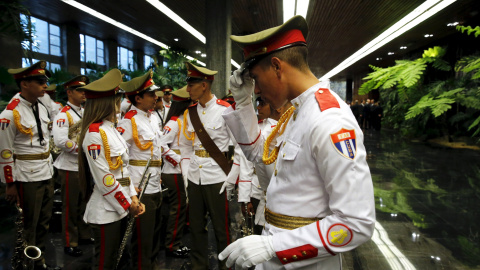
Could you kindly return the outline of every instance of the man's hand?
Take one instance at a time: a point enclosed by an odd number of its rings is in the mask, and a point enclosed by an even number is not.
[[[17,188],[15,183],[7,183],[6,186],[5,198],[7,202],[13,203],[17,202],[17,205],[21,204],[20,203],[20,198],[18,193]]]
[[[250,77],[248,68],[246,70],[243,63],[239,70],[234,71],[232,76],[230,78],[230,89],[234,98],[237,107],[244,106],[252,102],[252,95],[254,91],[254,80]]]
[[[235,184],[231,183],[227,181],[225,181],[220,190],[219,194],[222,194],[226,189],[226,192],[227,200],[231,200],[234,194],[233,193],[233,192],[235,188]]]
[[[235,263],[237,269],[248,269],[248,268],[259,264],[269,260],[275,256],[275,252],[273,248],[272,236],[266,236],[252,235],[239,239],[225,248],[218,256],[221,261],[228,257],[226,264],[227,267],[231,267]]]
[[[145,205],[138,200],[137,196],[132,196],[131,198],[132,200],[129,210],[130,215],[136,218],[141,215],[145,212]]]

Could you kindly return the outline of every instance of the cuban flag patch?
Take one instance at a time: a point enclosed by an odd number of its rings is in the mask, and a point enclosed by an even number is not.
[[[171,130],[171,128],[167,126],[165,126],[164,129],[163,135],[164,135],[168,134]]]
[[[101,145],[95,144],[93,144],[88,146],[88,152],[91,157],[95,160],[98,158],[101,150]]]
[[[7,129],[10,123],[10,120],[5,118],[1,119],[0,120],[0,129],[3,130]]]
[[[58,119],[56,123],[58,127],[62,127],[65,123],[65,119]]]
[[[330,134],[331,140],[334,146],[339,153],[345,157],[350,159],[354,159],[355,158],[356,150],[356,137],[355,132],[353,129],[349,130],[343,128],[336,133]]]
[[[125,129],[121,127],[118,127],[116,128],[117,130],[120,134],[120,135],[124,135],[123,134],[125,131]]]

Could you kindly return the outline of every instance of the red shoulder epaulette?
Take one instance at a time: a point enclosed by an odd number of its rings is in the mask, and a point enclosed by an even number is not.
[[[89,132],[99,132],[100,125],[104,122],[102,121],[98,122],[96,122],[91,124],[89,127]]]
[[[170,120],[175,121],[178,119],[178,116],[172,116]]]
[[[315,96],[318,103],[321,111],[324,111],[331,108],[340,108],[340,106],[338,102],[334,96],[332,94],[329,89],[325,88],[320,88],[319,90],[315,92]]]
[[[66,111],[70,110],[71,107],[67,105],[64,107],[63,108],[61,111],[63,113],[68,112]]]
[[[12,110],[16,108],[20,101],[20,99],[16,98],[14,99],[7,105],[6,109],[8,110]]]
[[[188,107],[193,107],[197,106],[198,102],[197,102],[193,104]]]
[[[127,112],[124,117],[126,119],[130,119],[137,114],[137,111],[135,110],[131,110]]]
[[[231,105],[231,104],[223,100],[219,99],[217,99],[216,102],[218,104],[226,107],[230,107]]]
[[[60,104],[63,108],[63,104],[59,102],[55,101],[56,104]]]
[[[265,121],[263,120],[259,120],[258,123],[259,124],[263,123]]]

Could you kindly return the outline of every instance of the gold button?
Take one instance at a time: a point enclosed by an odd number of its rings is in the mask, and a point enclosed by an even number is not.
[[[298,107],[300,105],[296,102],[295,101],[295,106]]]
[[[202,168],[202,165],[199,165],[199,168]]]
[[[323,93],[323,90],[321,90],[317,91],[321,94]]]
[[[295,255],[293,255],[292,258],[293,260],[297,260],[299,258]]]
[[[284,141],[283,146],[285,146],[286,142],[285,143]]]
[[[293,119],[295,122],[296,118],[296,114],[293,114]]]
[[[202,145],[200,145],[199,148],[202,148]]]
[[[283,157],[285,157],[285,153],[284,152]]]
[[[286,258],[281,259],[285,262],[287,262],[289,260]]]
[[[202,114],[205,114],[205,111],[203,111]]]
[[[277,170],[275,168],[275,172],[274,173],[276,177],[277,174]]]
[[[301,251],[302,255],[303,256],[307,256],[307,252],[305,251]]]

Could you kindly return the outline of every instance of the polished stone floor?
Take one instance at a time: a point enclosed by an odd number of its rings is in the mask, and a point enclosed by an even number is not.
[[[480,269],[480,152],[467,149],[449,149],[424,143],[414,143],[401,140],[393,131],[382,130],[381,132],[365,130],[365,143],[368,153],[368,159],[374,183],[377,214],[377,222],[372,240],[352,251],[342,255],[344,269],[427,269]],[[66,269],[89,269],[93,259],[93,246],[81,246],[85,254],[81,257],[75,258],[64,255],[60,233],[56,232],[50,234],[47,257],[47,262],[56,264]],[[0,195],[0,210],[2,214],[0,221],[0,269],[10,269],[9,262],[14,235],[13,224],[15,210],[7,205]],[[166,258],[163,251],[158,259],[157,269],[191,269],[190,259]],[[234,211],[234,222],[232,231],[238,233],[240,216],[237,204],[232,203],[231,207]],[[217,269],[215,248],[211,245],[210,250],[211,269]],[[190,236],[187,232],[184,238],[186,244],[190,244]],[[5,191],[2,185],[0,194]],[[215,238],[212,233],[209,238]],[[54,225],[52,230],[57,230]]]

